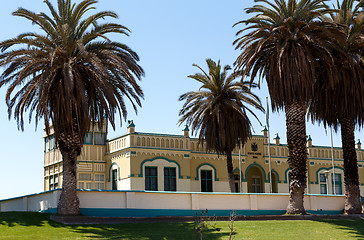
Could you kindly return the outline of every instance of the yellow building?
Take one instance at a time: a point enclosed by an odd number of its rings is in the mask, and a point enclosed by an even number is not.
[[[133,121],[129,121],[126,134],[117,138],[106,140],[107,128],[100,129],[96,128],[85,137],[85,144],[77,163],[78,189],[135,190],[198,192],[229,192],[229,188],[225,157],[214,153],[206,153],[202,146],[197,144],[198,140],[189,136],[189,131],[186,126],[181,135],[161,134],[136,132]],[[241,148],[241,173],[239,173],[239,148],[234,149],[233,161],[237,191],[247,192],[270,193],[268,145],[267,130],[263,129],[262,135],[255,135]],[[313,145],[312,140],[309,136],[307,141],[308,153],[308,182],[307,193],[316,194],[343,194],[344,190],[343,167],[343,156],[342,149],[335,147],[331,152],[331,147]],[[288,149],[286,144],[281,144],[277,133],[270,146],[272,177],[272,191],[278,193],[288,193],[289,189],[288,162]],[[51,133],[50,136],[45,136],[44,172],[44,190],[46,191],[61,187],[62,173],[62,160],[59,150],[54,148],[54,141]],[[364,192],[364,175],[363,166],[364,154],[359,139],[356,146],[358,161],[361,192]],[[333,156],[334,168],[332,166],[332,151]],[[335,177],[332,176],[335,170]]]

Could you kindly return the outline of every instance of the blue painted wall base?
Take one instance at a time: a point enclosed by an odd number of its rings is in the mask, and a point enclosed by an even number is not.
[[[101,217],[150,217],[173,216],[196,216],[201,214],[202,210],[196,210],[174,209],[120,209],[98,208],[81,208],[81,214],[86,216]],[[234,210],[238,216],[244,216],[267,215],[280,215],[285,214],[286,210]],[[233,210],[208,210],[207,215],[210,216],[230,216]],[[334,215],[341,214],[343,211],[328,211],[322,210],[324,211],[306,211],[311,214],[328,215]],[[53,209],[49,209],[42,212],[55,214],[57,211],[56,207]]]

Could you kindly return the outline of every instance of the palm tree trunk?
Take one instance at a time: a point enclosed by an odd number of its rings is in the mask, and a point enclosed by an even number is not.
[[[57,213],[60,215],[80,215],[79,200],[77,194],[77,170],[76,165],[77,161],[77,157],[80,153],[81,147],[80,137],[75,133],[69,133],[67,134],[61,134],[59,141],[59,147],[62,155],[63,163],[63,177],[62,190],[58,204],[58,208]]]
[[[233,153],[229,152],[227,154],[227,166],[228,178],[230,190],[231,192],[235,192],[235,184],[233,170],[232,154]]]
[[[289,203],[287,209],[287,214],[302,214],[306,213],[303,204],[303,200],[306,187],[307,159],[306,137],[305,112],[306,114],[305,107],[297,103],[292,103],[292,104],[285,106],[286,112],[287,141],[289,153],[288,162],[290,170],[289,169],[290,179],[290,184],[289,188],[290,190]]]
[[[349,117],[340,118],[343,154],[344,162],[344,172],[345,192],[345,196],[346,196],[344,212],[346,214],[360,214],[362,209],[361,204],[358,170],[356,150],[355,150],[354,127],[354,123],[353,119]]]

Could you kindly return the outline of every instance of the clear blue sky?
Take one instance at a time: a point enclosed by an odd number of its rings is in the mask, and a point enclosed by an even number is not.
[[[137,115],[129,108],[129,119],[133,119],[136,125],[136,131],[180,134],[183,126],[178,126],[178,113],[183,103],[178,102],[178,97],[185,92],[198,89],[199,85],[187,76],[196,73],[197,69],[191,66],[195,63],[206,69],[205,58],[211,58],[216,60],[220,59],[223,65],[232,65],[238,53],[232,45],[238,28],[232,28],[233,24],[247,17],[244,13],[244,8],[253,5],[253,0],[230,0],[226,1],[208,0],[187,0],[181,1],[159,0],[152,1],[146,0],[131,1],[117,0],[101,0],[97,5],[98,10],[112,10],[119,14],[117,22],[126,26],[132,31],[130,37],[118,37],[117,40],[126,44],[138,53],[141,59],[140,63],[147,74],[140,83],[145,93],[145,100]],[[25,126],[25,132],[18,131],[16,122],[12,119],[8,121],[4,87],[0,91],[0,119],[2,134],[0,141],[0,199],[12,197],[39,192],[43,191],[43,122],[39,124],[36,132],[34,122]],[[27,31],[39,30],[27,20],[10,15],[20,6],[35,12],[48,11],[42,0],[35,0],[29,1],[14,0],[3,2],[0,11],[0,20],[3,24],[0,40],[5,40]],[[286,143],[285,122],[284,112],[271,114],[270,121],[272,138],[278,131],[282,143]],[[330,145],[330,134],[321,127],[307,123],[307,133],[312,136],[314,145]],[[119,123],[116,130],[109,132],[108,138],[112,138],[126,132],[125,122],[121,128]],[[264,84],[261,89],[256,91],[266,107],[267,88]],[[256,120],[252,119],[255,134],[259,134],[262,128]],[[341,140],[339,135],[334,135],[334,146],[341,146]],[[364,140],[363,133],[357,131],[355,137]],[[259,119],[264,122],[266,117],[258,112]],[[57,0],[51,0],[54,4]]]

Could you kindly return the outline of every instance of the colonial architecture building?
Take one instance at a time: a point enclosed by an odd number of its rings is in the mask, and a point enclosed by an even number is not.
[[[101,129],[96,127],[86,135],[83,148],[77,162],[78,189],[136,190],[194,192],[229,192],[229,187],[225,156],[206,152],[202,145],[198,145],[198,139],[189,137],[189,131],[186,126],[181,135],[162,134],[137,132],[133,121],[129,121],[126,134],[106,141],[107,133],[106,125]],[[256,193],[275,193],[289,193],[289,181],[288,150],[287,145],[281,143],[278,134],[273,138],[274,142],[270,144],[270,153],[271,157],[269,162],[267,130],[263,128],[262,135],[254,135],[241,149],[241,169],[239,169],[239,148],[234,149],[233,158],[236,191]],[[306,193],[317,194],[343,194],[344,190],[343,177],[343,153],[341,148],[334,147],[332,152],[331,147],[313,145],[309,135],[307,140],[308,154],[308,185]],[[62,160],[60,152],[55,146],[52,134],[44,136],[45,145],[44,160],[44,191],[62,187]],[[364,153],[359,139],[356,145],[361,189],[364,193],[364,171],[363,167]],[[272,177],[271,184],[269,177],[269,164],[271,167]]]

